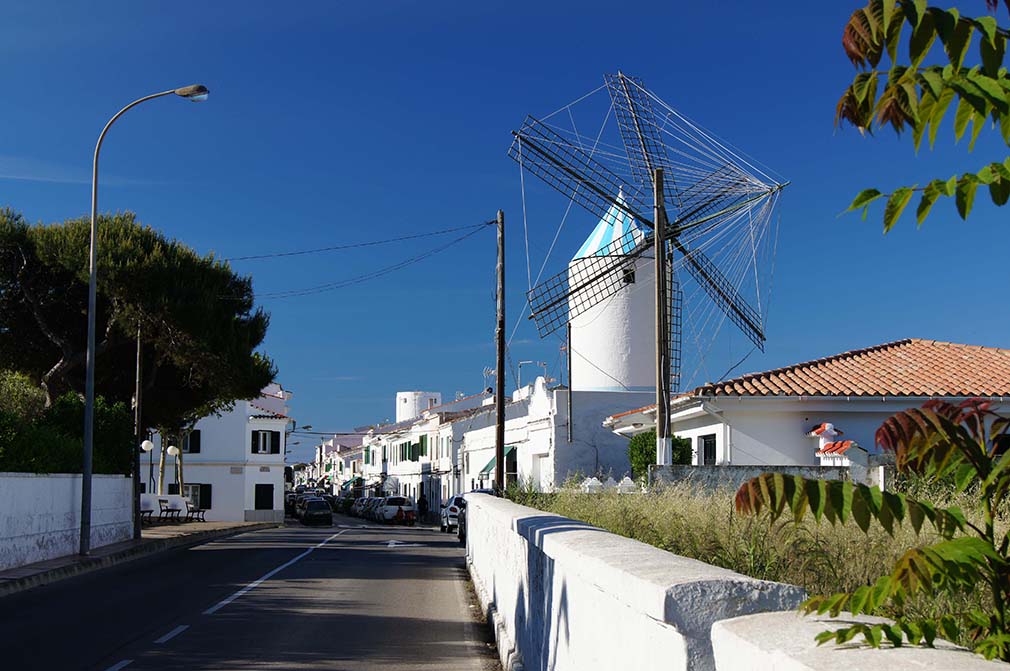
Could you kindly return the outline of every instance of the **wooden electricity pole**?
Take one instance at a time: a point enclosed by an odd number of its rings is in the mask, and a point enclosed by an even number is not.
[[[656,299],[656,446],[657,465],[666,465],[671,461],[669,431],[670,370],[669,317],[669,302],[667,294],[668,275],[669,271],[666,260],[666,242],[665,238],[666,216],[664,203],[663,168],[655,168],[654,173],[654,235]]]
[[[496,337],[497,358],[496,365],[496,397],[495,470],[495,490],[500,493],[504,492],[505,484],[505,401],[504,397],[505,387],[505,247],[504,214],[500,209],[497,214],[497,314]]]

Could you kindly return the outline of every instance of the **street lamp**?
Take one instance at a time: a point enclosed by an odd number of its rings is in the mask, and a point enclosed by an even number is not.
[[[96,287],[97,245],[97,181],[100,149],[106,133],[116,120],[131,108],[149,100],[170,95],[175,95],[197,102],[206,100],[210,92],[204,85],[191,85],[146,96],[134,101],[123,108],[110,119],[99,136],[94,153],[90,228],[88,320],[84,431],[84,449],[82,469],[82,498],[81,502],[80,555],[89,555],[90,548],[93,436],[95,396],[94,392]]]
[[[140,446],[143,452],[149,453],[149,477],[147,485],[148,489],[152,490],[154,486],[153,469],[153,453],[154,445],[152,441],[148,440],[144,440]]]

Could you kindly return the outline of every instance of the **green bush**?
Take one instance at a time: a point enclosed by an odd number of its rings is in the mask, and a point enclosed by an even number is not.
[[[84,402],[72,394],[66,394],[30,422],[12,412],[0,411],[0,472],[55,473],[81,473],[83,457],[83,426]],[[131,413],[124,403],[109,404],[102,398],[97,398],[95,408],[95,425],[93,459],[93,473],[126,474],[130,472],[131,454],[134,439]]]
[[[628,453],[632,471],[632,477],[636,479],[648,476],[648,467],[656,462],[656,431],[652,430],[635,436],[629,441]],[[690,439],[677,437],[671,438],[672,446],[672,464],[691,464],[693,456]]]

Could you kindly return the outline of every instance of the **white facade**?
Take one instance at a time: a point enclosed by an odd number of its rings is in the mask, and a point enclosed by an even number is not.
[[[693,464],[756,465],[841,465],[822,461],[816,454],[823,445],[823,439],[811,433],[811,428],[824,423],[832,424],[834,430],[844,432],[844,437],[863,446],[875,446],[875,432],[887,418],[900,411],[920,406],[930,399],[918,397],[739,397],[710,398],[685,397],[676,401],[671,409],[671,431],[673,435],[692,440]],[[636,413],[607,419],[606,426],[627,437],[655,428],[655,406]],[[1009,410],[997,403],[993,409],[1002,415]],[[947,398],[952,402],[959,402],[964,398]],[[711,447],[706,459],[706,445]]]
[[[408,391],[396,393],[396,411],[395,415],[397,423],[409,420],[420,416],[424,412],[442,404],[440,392]]]
[[[652,397],[649,392],[605,391],[569,391],[563,388],[549,389],[543,377],[538,377],[534,383],[514,392],[512,402],[505,407],[506,482],[513,480],[541,491],[552,491],[573,477],[612,476],[618,481],[631,472],[627,451],[627,441],[601,426],[600,419],[621,409],[634,407]],[[495,460],[495,406],[488,406],[481,413],[466,419],[461,449],[462,491],[491,486],[499,466]]]
[[[183,491],[179,492],[175,457],[165,455],[164,493],[180,493],[205,510],[207,521],[283,521],[284,467],[286,444],[286,429],[290,421],[286,402],[292,395],[277,384],[270,384],[260,397],[251,401],[238,401],[232,410],[199,420],[182,443],[182,461]],[[155,447],[141,465],[141,477],[147,491],[157,491],[161,439],[157,435],[154,440]]]

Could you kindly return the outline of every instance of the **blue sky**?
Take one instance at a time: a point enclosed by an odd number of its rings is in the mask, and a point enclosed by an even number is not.
[[[839,46],[842,26],[857,2],[716,3],[532,3],[160,2],[38,2],[0,8],[1,81],[8,94],[0,127],[0,199],[35,221],[53,222],[88,212],[91,151],[103,123],[123,104],[148,93],[200,81],[212,90],[210,102],[197,105],[174,99],[157,100],[122,117],[103,146],[101,210],[135,210],[142,221],[202,251],[229,257],[361,242],[478,223],[504,208],[509,224],[508,331],[523,308],[526,274],[518,168],[505,154],[512,131],[528,113],[546,114],[600,85],[604,74],[619,69],[638,75],[666,101],[793,181],[781,204],[780,234],[766,352],[752,354],[735,373],[760,370],[910,336],[1005,347],[1010,316],[998,308],[1010,235],[1002,212],[980,191],[975,213],[967,224],[958,220],[952,203],[941,202],[921,231],[910,215],[884,237],[878,211],[867,220],[837,214],[864,187],[890,188],[977,167],[1007,155],[994,133],[985,133],[971,156],[944,129],[935,152],[913,155],[909,139],[886,132],[872,138],[832,127],[835,102],[854,72]],[[392,416],[396,390],[477,391],[484,385],[483,369],[494,361],[494,235],[489,229],[419,265],[350,288],[287,300],[263,300],[273,318],[265,349],[280,367],[280,381],[295,392],[293,411],[299,422],[325,430],[344,430]],[[436,237],[387,246],[277,260],[236,262],[235,270],[252,274],[258,293],[300,288],[346,279],[404,259],[446,240]],[[564,203],[545,190],[530,189],[527,201],[534,276],[553,238]],[[510,349],[513,360],[544,360],[557,375],[558,342],[539,340],[531,324],[523,323]],[[596,223],[580,212],[567,223],[547,272],[559,270]],[[713,346],[705,371],[716,377],[748,351],[740,335]]]

